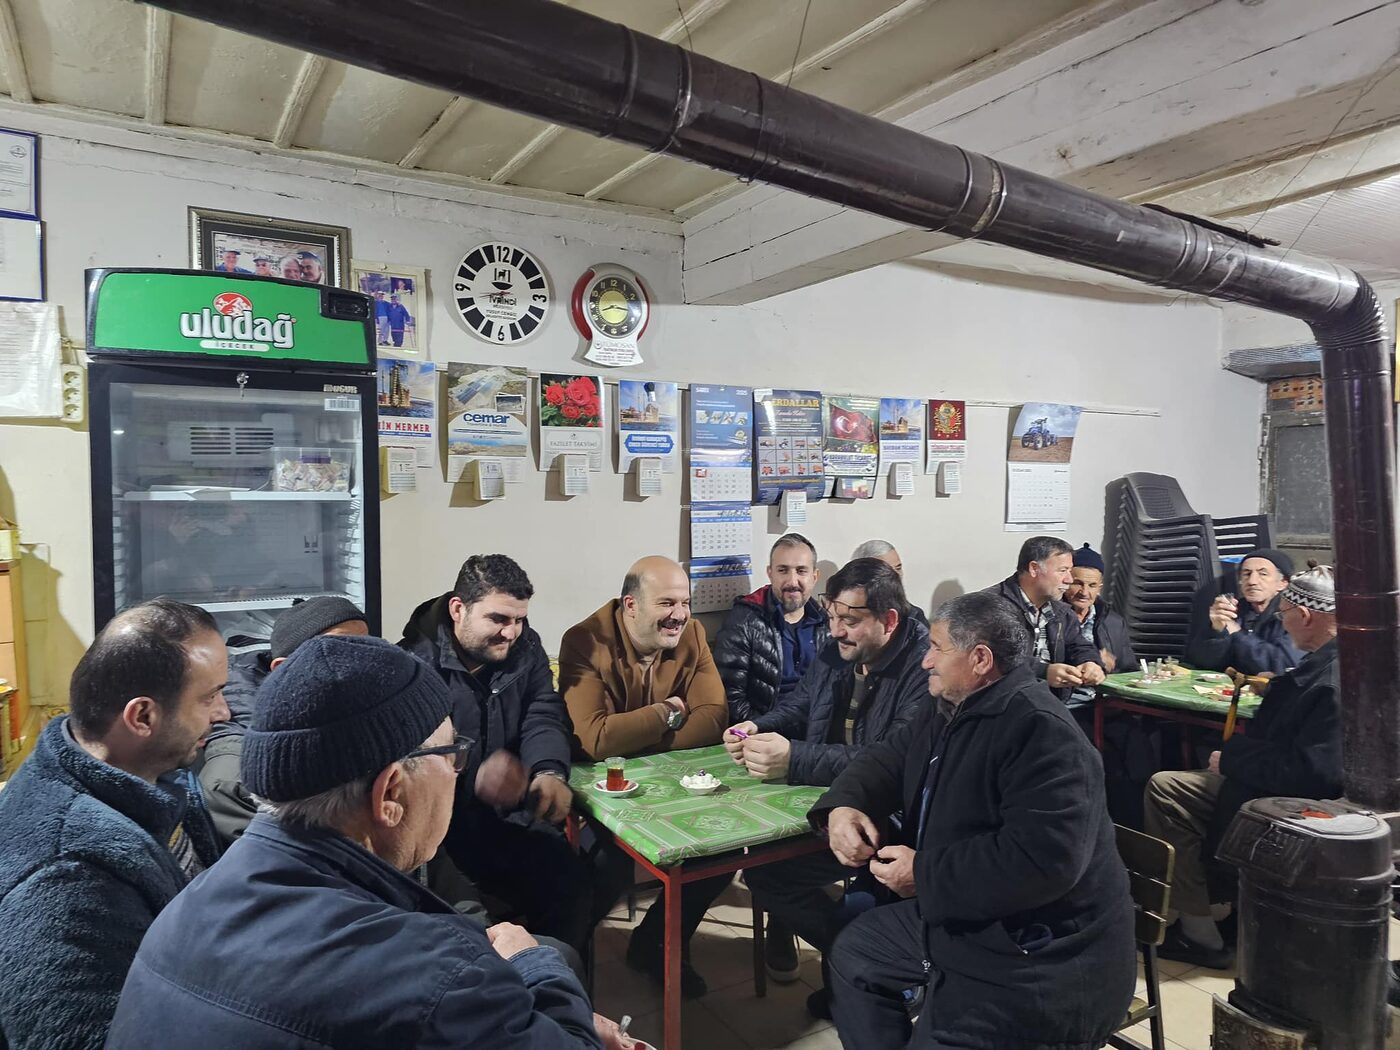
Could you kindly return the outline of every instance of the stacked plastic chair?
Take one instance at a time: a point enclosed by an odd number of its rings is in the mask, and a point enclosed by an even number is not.
[[[1174,477],[1147,473],[1132,473],[1110,484],[1108,491],[1105,552],[1108,568],[1104,599],[1127,619],[1134,649],[1142,660],[1183,655],[1194,615],[1205,608],[1223,586],[1233,587],[1233,573],[1222,576],[1222,556],[1236,558],[1254,547],[1268,545],[1267,517],[1257,516],[1218,519],[1195,513]]]

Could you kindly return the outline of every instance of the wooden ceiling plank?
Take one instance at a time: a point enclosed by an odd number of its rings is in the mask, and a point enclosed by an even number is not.
[[[0,62],[3,66],[10,95],[15,101],[29,103],[34,101],[20,40],[10,0],[0,0]]]
[[[451,131],[473,105],[473,101],[459,96],[454,96],[434,121],[398,162],[398,167],[409,168],[416,168],[425,155]]]
[[[147,10],[147,58],[145,112],[145,122],[155,125],[166,124],[169,68],[171,55],[172,31],[172,16],[169,11],[150,6]]]
[[[302,119],[323,76],[330,63],[328,59],[318,55],[306,54],[285,103],[272,138],[273,145],[282,149],[288,148],[291,144]]]

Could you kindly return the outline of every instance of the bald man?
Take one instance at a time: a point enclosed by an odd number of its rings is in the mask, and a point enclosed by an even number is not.
[[[691,617],[689,579],[682,566],[670,559],[654,555],[637,561],[624,578],[621,594],[565,633],[559,650],[560,687],[573,725],[573,751],[587,761],[718,744],[729,719],[725,691],[701,625]],[[630,966],[659,978],[662,971],[663,902],[659,899],[635,931],[626,957]],[[731,878],[728,874],[688,886],[683,896],[682,921],[687,943],[711,901]],[[599,885],[612,887],[619,896],[632,879],[632,860],[605,837],[598,843],[604,862]],[[682,969],[682,990],[691,999],[705,994],[705,983],[690,965],[687,950]]]

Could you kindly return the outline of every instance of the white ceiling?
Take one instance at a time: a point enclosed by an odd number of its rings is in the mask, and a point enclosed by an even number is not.
[[[731,176],[561,127],[340,63],[314,60],[302,52],[122,0],[0,0],[10,6],[27,85],[6,78],[10,95],[87,111],[246,137],[275,145],[389,164],[458,178],[672,213],[706,203],[736,184]],[[1091,0],[576,0],[571,5],[843,104],[871,114],[907,104],[935,84],[1091,5]]]
[[[349,66],[124,0],[0,0],[0,84],[13,102],[100,121],[126,120],[173,135],[226,138],[229,144],[430,176],[436,180],[593,204],[667,220],[689,217],[743,190],[731,176]],[[573,0],[572,5],[862,111],[895,119],[960,93],[996,97],[1002,79],[1068,48],[1095,54],[1093,31],[1108,20],[1171,16],[1157,9],[1178,5],[1180,17],[1204,21],[1213,5],[1202,0]],[[1390,73],[1314,94],[1299,90],[1286,101],[1208,129],[1188,144],[1199,154],[1203,137],[1215,135],[1218,155],[1239,158],[1225,174],[1164,185],[1152,177],[1189,151],[1177,138],[1117,159],[1073,180],[1089,186],[1144,166],[1142,200],[1161,200],[1185,212],[1219,216],[1298,250],[1348,263],[1375,281],[1400,277],[1400,79]],[[1082,282],[1116,295],[1142,287],[1083,269],[979,244],[916,253],[916,263],[975,278],[1000,273],[1015,281]],[[1296,20],[1306,4],[1293,0],[1216,0]],[[1194,63],[1209,71],[1208,55]]]

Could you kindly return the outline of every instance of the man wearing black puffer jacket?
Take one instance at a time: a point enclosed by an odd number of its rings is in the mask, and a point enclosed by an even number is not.
[[[444,847],[458,869],[483,892],[504,901],[532,932],[556,938],[583,952],[595,917],[590,871],[559,830],[572,805],[567,779],[570,765],[570,724],[541,641],[526,619],[533,587],[522,568],[505,554],[474,555],[463,564],[453,590],[416,607],[398,644],[428,664],[442,677],[452,698],[455,731],[476,741],[467,769],[458,780],[457,797]],[[523,792],[496,788],[528,779],[527,806],[501,815],[494,797],[482,798],[483,785],[492,785],[491,795],[516,798]]]
[[[928,629],[912,616],[898,574],[880,559],[866,558],[852,561],[831,577],[825,592],[832,638],[788,697],[767,714],[729,728],[723,738],[732,756],[754,775],[768,778],[785,776],[789,784],[829,785],[865,747],[883,739],[927,705],[927,677],[920,665],[928,646]],[[850,900],[832,901],[824,887],[857,875],[826,853],[773,863],[746,872],[745,879],[755,899],[773,918],[765,947],[769,972],[779,981],[796,970],[796,953],[789,929],[825,953],[841,927],[857,912],[856,900],[873,904],[878,888],[871,884],[853,886]],[[808,1000],[814,1016],[827,1016],[828,998],[823,989]]]
[[[829,639],[826,614],[812,596],[819,578],[816,547],[805,537],[795,532],[780,537],[772,546],[767,572],[769,584],[736,599],[712,647],[712,655],[724,684],[731,723],[739,723],[765,714],[792,690]]]

